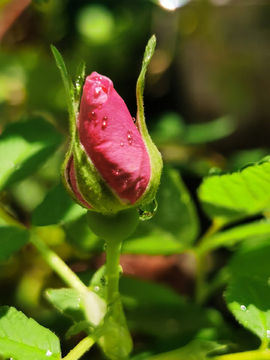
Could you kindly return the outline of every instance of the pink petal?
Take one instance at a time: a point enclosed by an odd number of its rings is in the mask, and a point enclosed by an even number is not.
[[[142,196],[146,189],[149,182],[151,173],[149,156],[141,136],[133,121],[124,101],[114,89],[112,80],[95,72],[86,78],[81,101],[78,124],[80,140],[91,160],[104,179],[123,201],[133,204]]]

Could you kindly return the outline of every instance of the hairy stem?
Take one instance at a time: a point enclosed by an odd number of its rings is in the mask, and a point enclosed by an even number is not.
[[[226,354],[227,355],[218,356],[211,359],[215,360],[270,360],[270,351],[266,351],[254,350],[253,351],[249,351],[240,353]]]
[[[42,241],[38,238],[36,231],[32,231],[31,241],[33,245],[37,248],[44,259],[47,263],[58,275],[67,285],[83,294],[87,292],[88,290],[86,286],[83,283],[77,276],[66,264],[59,256],[55,253]]]
[[[65,360],[75,360],[80,359],[83,354],[91,348],[91,347],[95,342],[95,340],[94,339],[90,337],[86,337],[81,341],[69,352],[67,356],[62,359]]]

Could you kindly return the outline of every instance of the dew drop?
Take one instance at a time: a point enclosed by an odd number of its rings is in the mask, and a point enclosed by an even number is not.
[[[150,220],[155,214],[157,210],[158,204],[155,198],[153,201],[148,204],[144,205],[141,205],[139,209],[138,207],[139,217],[139,219],[143,221]]]
[[[102,125],[102,129],[104,130],[107,126],[107,121],[105,120],[103,120]]]
[[[117,169],[115,173],[115,175],[119,175],[120,171]]]
[[[50,357],[52,354],[53,353],[49,350],[48,349],[45,355],[45,356]]]
[[[242,305],[240,306],[241,310],[246,311],[246,306],[244,305]]]
[[[100,75],[99,80],[102,80],[104,78],[101,76]]]
[[[132,131],[128,131],[127,134],[127,138],[129,145],[132,145],[132,139],[133,141],[132,136]]]
[[[101,87],[96,87],[94,91],[94,97],[96,98],[100,95],[101,89]]]
[[[95,286],[94,289],[95,292],[98,292],[99,291],[99,287],[97,286]]]
[[[98,107],[100,110],[102,106],[101,102],[98,106]]]
[[[122,142],[120,142],[120,146],[123,147],[124,145],[124,143]]]

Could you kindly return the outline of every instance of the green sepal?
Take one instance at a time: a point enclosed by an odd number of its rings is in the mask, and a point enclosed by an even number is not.
[[[156,38],[154,34],[150,39],[146,47],[142,64],[140,75],[139,75],[136,87],[137,107],[137,115],[136,124],[141,135],[145,145],[147,149],[150,160],[151,174],[148,186],[143,196],[139,200],[136,204],[138,206],[142,204],[146,204],[150,202],[154,199],[160,183],[160,180],[163,164],[161,155],[157,148],[153,142],[148,132],[145,120],[144,110],[143,95],[145,80],[145,76],[148,65],[153,55],[155,49],[156,43]]]

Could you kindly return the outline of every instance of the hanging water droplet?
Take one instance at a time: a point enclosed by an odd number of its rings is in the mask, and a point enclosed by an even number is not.
[[[106,286],[107,284],[107,280],[106,276],[103,276],[100,278],[100,282],[102,286]]]
[[[105,243],[103,247],[103,250],[106,251],[107,251],[107,244]]]
[[[100,95],[101,89],[101,87],[96,87],[94,91],[94,97],[96,98]]]
[[[132,131],[128,131],[127,134],[127,138],[129,145],[132,145],[132,139],[133,141],[132,136]]]
[[[107,126],[107,121],[105,120],[103,120],[102,125],[102,129],[104,130]]]
[[[95,286],[94,289],[95,292],[98,292],[99,291],[99,287],[97,286]]]
[[[141,205],[140,208],[138,208],[139,215],[139,219],[143,221],[151,219],[155,214],[157,210],[158,206],[156,199],[153,199],[153,201],[145,205]]]
[[[133,117],[132,119],[135,125],[136,121],[136,118]]]
[[[45,355],[45,356],[50,357],[52,354],[53,353],[49,350],[48,349]]]

